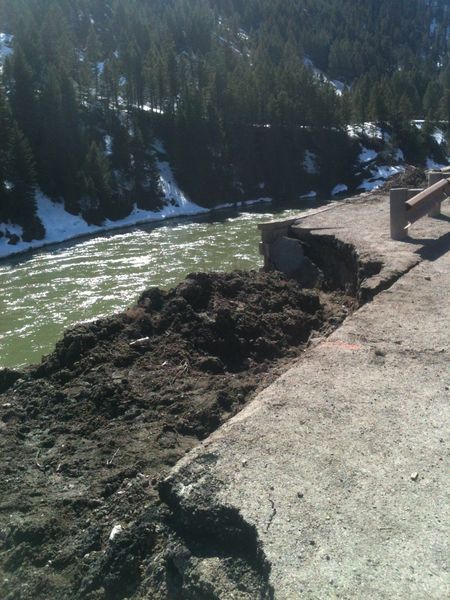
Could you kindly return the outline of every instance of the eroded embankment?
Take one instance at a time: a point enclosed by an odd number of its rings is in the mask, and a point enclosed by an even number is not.
[[[194,274],[168,294],[154,288],[144,293],[136,306],[121,314],[71,329],[39,366],[20,372],[0,371],[1,478],[3,483],[0,497],[2,597],[6,599],[83,598],[112,600],[124,598],[216,598],[215,589],[198,584],[192,557],[206,554],[214,564],[219,553],[226,553],[218,563],[224,589],[236,584],[243,594],[271,598],[264,557],[259,554],[256,533],[236,515],[219,512],[211,518],[199,508],[187,524],[159,500],[158,485],[172,465],[199,442],[242,408],[256,393],[280,375],[292,358],[299,355],[314,332],[325,335],[337,326],[354,307],[357,278],[350,267],[351,286],[347,274],[335,281],[324,275],[324,290],[307,290],[275,273]],[[355,253],[346,263],[357,266]],[[189,565],[189,578],[183,576]]]

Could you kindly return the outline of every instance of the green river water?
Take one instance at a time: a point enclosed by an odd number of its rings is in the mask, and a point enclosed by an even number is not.
[[[299,206],[295,209],[272,211],[269,204],[250,212],[232,213],[216,212],[201,218],[166,222],[163,226],[142,226],[46,248],[27,255],[0,261],[0,367],[16,367],[39,362],[42,356],[50,352],[66,328],[80,321],[87,321],[122,310],[133,303],[144,289],[153,286],[169,288],[181,281],[188,273],[196,271],[227,271],[235,269],[249,270],[260,267],[258,222],[299,213]]]

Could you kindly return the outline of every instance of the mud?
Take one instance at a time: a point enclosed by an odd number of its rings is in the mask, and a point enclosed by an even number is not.
[[[230,274],[193,274],[171,292],[148,289],[135,306],[124,313],[70,329],[43,363],[20,372],[0,371],[0,479],[0,595],[3,600],[106,599],[180,597],[170,571],[170,549],[173,542],[173,516],[159,498],[158,485],[173,464],[239,410],[258,392],[280,374],[292,359],[300,354],[315,331],[325,335],[348,315],[355,301],[342,291],[307,290],[277,274],[235,272]],[[261,569],[254,569],[245,556],[237,555],[233,569],[242,564],[240,582],[242,596],[255,587]],[[208,590],[196,597],[212,598]]]

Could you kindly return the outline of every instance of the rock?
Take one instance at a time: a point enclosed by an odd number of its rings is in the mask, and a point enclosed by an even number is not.
[[[150,346],[151,341],[149,337],[145,337],[134,341],[129,344],[131,348],[142,350],[148,349]]]
[[[119,524],[118,524],[114,526],[109,536],[109,541],[114,541],[114,540],[118,535],[122,533],[123,529],[123,527]]]
[[[200,370],[206,372],[217,374],[224,372],[224,364],[219,358],[210,356],[212,357],[206,357],[200,359],[197,365]]]
[[[11,234],[7,237],[9,237],[8,245],[16,245],[19,243],[20,239],[18,235],[14,234]]]
[[[22,373],[18,371],[11,370],[11,369],[6,368],[4,369],[0,369],[0,393],[4,393],[6,391],[11,387],[21,378]]]
[[[419,477],[419,476],[418,472],[415,472],[411,474],[411,477],[410,475],[412,481],[417,481]]]

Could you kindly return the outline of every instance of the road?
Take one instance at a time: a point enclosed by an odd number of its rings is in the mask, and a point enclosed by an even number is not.
[[[202,520],[216,538],[209,552],[193,557],[181,568],[187,589],[210,590],[222,600],[269,598],[280,600],[311,599],[441,599],[449,596],[448,553],[448,460],[446,451],[449,423],[449,331],[450,250],[448,205],[440,219],[424,219],[411,230],[411,238],[405,242],[390,242],[388,235],[386,199],[360,204],[356,211],[344,206],[301,221],[298,226],[317,236],[330,235],[353,245],[360,257],[381,263],[378,272],[362,284],[381,293],[361,308],[327,339],[317,339],[293,367],[261,394],[249,406],[178,463],[162,487],[162,495],[177,515],[187,541]],[[239,586],[239,575],[227,576],[227,561],[242,557],[258,571],[265,582],[258,587]]]

